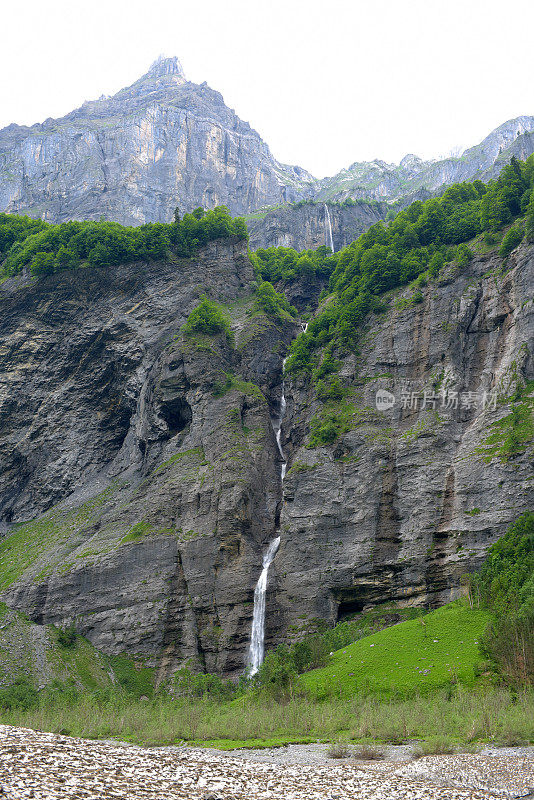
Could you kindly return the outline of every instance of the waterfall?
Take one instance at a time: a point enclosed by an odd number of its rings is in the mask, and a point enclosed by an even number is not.
[[[283,380],[282,385],[279,415],[276,424],[273,426],[275,431],[276,441],[279,453],[282,460],[281,469],[281,481],[283,482],[286,472],[286,462],[281,444],[282,424],[286,409],[285,388],[285,380]],[[285,372],[285,366],[287,359],[286,357],[283,361],[283,375]]]
[[[326,244],[331,250],[334,254],[334,246],[333,241],[331,221],[328,207],[326,203],[324,205],[325,214],[326,234]]]
[[[248,674],[252,678],[258,671],[263,661],[264,653],[266,594],[269,568],[275,556],[280,544],[280,536],[277,536],[269,545],[263,557],[262,570],[254,592],[253,620],[248,662],[249,667]],[[287,464],[281,443],[282,424],[286,409],[285,386],[285,381],[283,379],[279,412],[277,420],[273,425],[278,449],[281,459],[280,477],[282,484],[286,474]],[[283,374],[285,370],[286,358],[283,362]]]
[[[266,602],[266,595],[268,571],[280,544],[280,537],[278,536],[269,545],[263,557],[263,568],[254,593],[254,605],[252,629],[251,641],[249,651],[249,676],[252,677],[257,673],[263,661],[264,653],[265,618]]]

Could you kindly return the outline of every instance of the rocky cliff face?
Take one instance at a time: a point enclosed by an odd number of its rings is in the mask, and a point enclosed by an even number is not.
[[[501,260],[491,256],[477,258],[463,274],[452,274],[424,289],[422,302],[413,302],[411,289],[393,301],[385,317],[370,320],[360,358],[345,358],[341,372],[350,395],[335,411],[347,428],[334,446],[309,448],[309,423],[315,415],[325,414],[306,383],[292,381],[284,433],[292,465],[284,483],[284,501],[281,519],[282,537],[270,602],[277,611],[271,617],[273,638],[280,629],[287,635],[313,627],[317,619],[333,622],[378,603],[440,604],[460,595],[461,575],[478,567],[487,549],[521,512],[532,507],[534,499],[533,442],[527,428],[524,442],[509,459],[505,455],[511,429],[511,411],[521,409],[532,422],[532,400],[514,404],[509,401],[517,383],[534,379],[534,304],[531,291],[534,280],[534,247],[517,249],[503,274]],[[390,391],[396,401],[390,409],[377,411],[375,396],[379,389]],[[484,392],[498,396],[496,407],[483,408]],[[450,408],[443,404],[438,393],[447,391]],[[429,401],[423,409],[425,390]]]
[[[0,501],[5,534],[0,541],[0,598],[39,624],[74,624],[96,646],[109,653],[129,652],[158,665],[160,678],[186,661],[211,671],[237,675],[244,668],[251,627],[253,594],[266,544],[280,531],[282,543],[271,569],[267,605],[267,646],[324,621],[333,622],[351,612],[382,602],[405,604],[440,603],[458,594],[460,575],[478,564],[489,546],[533,500],[532,441],[508,458],[488,438],[517,401],[510,397],[517,383],[532,378],[534,248],[523,246],[513,253],[504,272],[499,258],[480,256],[462,273],[448,275],[423,290],[423,302],[415,302],[408,290],[393,298],[388,313],[370,319],[359,357],[346,357],[340,373],[350,394],[336,411],[342,423],[342,435],[328,447],[309,447],[310,423],[325,412],[307,381],[286,380],[287,411],[282,437],[289,468],[281,493],[280,460],[271,422],[279,410],[283,356],[300,327],[289,319],[273,321],[253,310],[252,270],[242,243],[218,240],[194,259],[171,263],[64,272],[33,282],[11,278],[0,287],[1,465]],[[204,290],[226,305],[234,338],[185,336],[179,328],[198,301],[200,274]],[[457,409],[401,407],[400,392],[446,389],[474,393]],[[397,399],[392,409],[377,412],[374,401],[377,388],[389,389]],[[498,388],[500,400],[495,409],[481,409],[479,392]],[[294,287],[304,305],[321,290]]]
[[[249,635],[253,594],[262,548],[274,532],[280,498],[279,457],[269,415],[279,389],[282,356],[296,326],[290,322],[274,325],[261,315],[251,315],[252,270],[242,243],[215,242],[196,261],[65,273],[29,286],[7,282],[2,295],[2,471],[1,502],[3,523],[35,520],[17,527],[3,544],[1,580],[8,605],[26,611],[34,622],[65,624],[69,620],[98,647],[110,653],[125,651],[160,658],[163,671],[187,660],[201,667],[231,673],[242,668]],[[184,339],[179,330],[198,298],[199,273],[205,290],[229,305],[235,334],[235,348],[225,339]]]
[[[302,198],[309,194],[311,176],[299,167],[288,167],[277,162],[257,133],[225,105],[221,95],[204,84],[197,85],[186,80],[180,63],[174,58],[157,61],[145,76],[113,96],[86,103],[60,120],[49,119],[30,128],[12,125],[0,132],[0,209],[60,222],[70,219],[98,219],[102,216],[126,224],[172,220],[175,207],[188,212],[199,206],[207,208],[225,204],[237,215],[259,207]]]
[[[324,203],[312,203],[286,205],[268,212],[246,217],[250,238],[250,249],[284,246],[292,247],[297,250],[316,249],[322,245],[328,246],[328,222]],[[328,204],[328,210],[334,247],[336,251],[348,245],[377,221],[385,219],[388,209],[387,203],[368,203],[361,201],[352,205]]]

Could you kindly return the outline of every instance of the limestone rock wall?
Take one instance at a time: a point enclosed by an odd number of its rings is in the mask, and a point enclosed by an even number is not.
[[[225,105],[221,95],[204,84],[198,85],[187,81],[177,59],[167,59],[153,65],[149,72],[132,85],[111,97],[88,102],[58,121],[50,119],[30,127],[11,125],[0,132],[0,209],[60,222],[70,219],[109,219],[126,224],[171,221],[176,207],[184,214],[199,206],[209,208],[225,204],[236,215],[261,207],[309,196],[312,177],[302,168],[285,166],[276,161],[258,134]]]
[[[534,378],[533,343],[534,247],[520,245],[505,265],[493,255],[476,257],[464,272],[450,272],[423,289],[423,302],[416,302],[408,288],[389,298],[389,311],[369,319],[358,356],[344,357],[340,374],[349,393],[341,410],[345,429],[332,445],[310,448],[310,422],[325,412],[308,381],[286,377],[287,410],[281,436],[289,467],[283,487],[272,421],[279,409],[283,357],[300,327],[289,319],[271,320],[254,309],[253,272],[242,241],[215,241],[194,260],[63,272],[34,282],[20,276],[0,286],[0,517],[2,521],[0,599],[38,624],[74,625],[97,647],[108,653],[130,652],[158,666],[160,678],[184,663],[233,676],[243,671],[250,634],[254,586],[261,570],[262,553],[279,528],[282,544],[269,572],[266,645],[270,646],[314,627],[319,619],[332,624],[345,615],[378,604],[439,604],[459,595],[462,574],[474,568],[509,523],[533,504],[533,442],[526,442],[509,458],[487,440],[517,404],[516,386]],[[184,336],[180,328],[203,291],[225,304],[233,337]],[[477,398],[496,389],[500,398],[495,408],[481,409],[479,400],[452,409],[411,407],[400,398],[426,391]],[[291,299],[303,308],[316,301],[321,287],[301,285],[292,286]],[[377,389],[389,390],[397,402],[382,412],[374,406]]]
[[[321,203],[307,203],[303,205],[283,206],[258,217],[251,216],[247,218],[251,249],[285,246],[292,247],[297,250],[316,249],[322,245],[328,245],[325,206]],[[353,205],[328,205],[332,231],[333,244],[336,251],[344,248],[376,222],[385,219],[388,208],[387,203],[372,203],[360,202]]]
[[[350,394],[346,401],[353,404],[349,430],[332,446],[309,449],[309,422],[321,409],[307,383],[291,381],[284,432],[286,450],[291,453],[281,518],[282,538],[273,576],[271,624],[288,637],[325,619],[332,623],[348,614],[381,603],[436,605],[456,598],[461,591],[461,575],[479,566],[487,549],[519,514],[534,506],[533,441],[526,443],[508,460],[487,439],[498,430],[494,424],[511,414],[515,385],[534,379],[534,248],[520,247],[511,257],[504,273],[500,259],[488,256],[475,259],[465,273],[450,276],[423,289],[423,302],[410,304],[411,289],[405,290],[384,316],[371,318],[363,341],[361,359],[346,358],[341,371]],[[378,389],[386,389],[397,398],[393,408],[377,411],[375,397]],[[458,392],[458,408],[441,406],[439,392]],[[499,394],[496,407],[480,407],[484,392]],[[425,389],[437,397],[435,401],[422,408]],[[416,392],[418,408],[411,408],[412,392]]]

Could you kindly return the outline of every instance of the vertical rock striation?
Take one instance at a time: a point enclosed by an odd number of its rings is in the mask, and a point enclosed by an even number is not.
[[[533,505],[532,441],[507,457],[500,445],[487,441],[517,402],[515,387],[534,378],[533,246],[521,245],[504,264],[493,255],[476,257],[463,272],[450,272],[423,289],[423,302],[413,301],[409,287],[391,298],[388,313],[370,318],[358,355],[345,356],[340,375],[350,393],[343,408],[344,430],[330,446],[310,447],[310,421],[324,412],[308,382],[287,376],[285,387],[287,405],[281,443],[288,465],[281,504],[280,457],[272,422],[280,407],[283,356],[300,327],[288,317],[272,319],[254,309],[253,272],[243,242],[219,240],[208,245],[195,260],[67,271],[35,281],[8,279],[0,288],[0,516],[5,534],[0,540],[0,598],[38,624],[71,624],[106,653],[128,652],[159,666],[160,680],[184,663],[233,676],[243,671],[250,640],[254,594],[267,544],[280,534],[280,551],[270,567],[265,636],[266,648],[314,626],[378,604],[439,604],[459,595],[462,574],[478,565],[489,547],[515,517]],[[199,274],[203,291],[225,304],[233,337],[185,335],[180,328],[199,298]],[[500,398],[495,409],[482,409],[477,399],[456,409],[410,407],[400,396],[448,389],[472,398],[496,389]],[[390,410],[377,411],[374,397],[379,388],[392,392],[397,400]],[[307,304],[305,287],[295,284],[295,297]]]
[[[409,288],[393,301],[386,315],[371,318],[361,346],[361,358],[345,357],[340,373],[349,390],[346,430],[332,446],[310,448],[308,434],[310,420],[322,411],[307,383],[295,378],[289,387],[286,429],[291,432],[284,451],[290,454],[281,524],[282,536],[278,564],[285,568],[277,574],[277,631],[271,635],[292,635],[325,619],[332,623],[351,613],[382,603],[437,605],[455,598],[461,591],[461,575],[479,566],[487,549],[519,514],[532,507],[534,500],[533,442],[525,442],[508,458],[502,444],[487,439],[500,430],[494,423],[512,414],[515,386],[534,380],[534,306],[532,296],[534,277],[534,248],[522,246],[512,255],[503,273],[501,260],[491,256],[476,258],[466,271],[425,287],[423,302],[411,302]],[[378,389],[390,391],[397,400],[391,409],[378,411],[374,400]],[[439,392],[458,392],[459,408],[443,408]],[[499,399],[495,408],[481,408],[483,393],[496,391]],[[412,407],[412,392],[418,393],[418,408]],[[426,408],[422,408],[425,389],[429,393]]]
[[[297,250],[314,249],[327,244],[324,204],[309,203],[281,206],[280,208],[246,217],[247,226],[249,231],[251,249],[275,247],[291,247]],[[333,243],[335,251],[344,248],[375,223],[385,219],[388,209],[387,203],[369,202],[360,201],[352,204],[328,204],[332,228]]]
[[[187,81],[178,59],[159,59],[143,77],[115,95],[88,102],[59,120],[50,119],[30,127],[11,125],[0,132],[0,209],[60,222],[70,219],[98,219],[102,216],[125,224],[170,221],[177,206],[184,212],[200,206],[209,208],[226,204],[232,213],[241,214],[264,205],[280,203],[308,196],[313,179],[304,169],[279,164],[258,134],[225,105],[222,96],[204,83],[199,85]]]

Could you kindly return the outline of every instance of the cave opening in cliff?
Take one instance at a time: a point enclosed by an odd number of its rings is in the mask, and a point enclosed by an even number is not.
[[[192,420],[192,411],[190,406],[183,397],[175,397],[163,403],[160,412],[168,427],[170,432],[173,436],[180,432],[190,424]]]
[[[361,599],[346,599],[339,602],[337,613],[337,622],[342,621],[356,614],[362,613],[364,608],[364,604]]]

